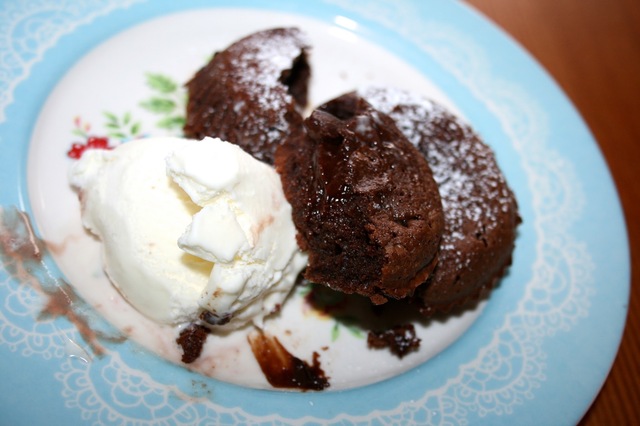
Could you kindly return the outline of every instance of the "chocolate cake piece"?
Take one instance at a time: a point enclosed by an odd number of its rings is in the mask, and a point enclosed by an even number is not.
[[[424,314],[429,315],[440,312],[446,312],[484,296],[495,286],[510,265],[515,244],[517,226],[520,222],[516,200],[497,164],[494,153],[480,138],[471,127],[438,103],[398,89],[380,88],[370,88],[360,92],[372,105],[389,115],[403,133],[420,151],[428,161],[439,188],[444,212],[445,227],[440,248],[438,265],[426,282],[416,293],[415,298]]]
[[[444,223],[438,189],[426,160],[398,129],[389,117],[377,111],[355,94],[348,94],[327,103],[317,109],[305,121],[306,137],[287,140],[278,151],[276,161],[286,195],[293,208],[293,219],[298,231],[299,246],[310,255],[305,277],[313,282],[327,285],[335,290],[367,296],[376,304],[384,303],[389,298],[401,299],[412,295],[417,286],[426,280],[437,262],[437,254]]]
[[[302,132],[302,117],[300,113],[307,103],[307,94],[310,71],[307,56],[309,45],[304,34],[298,28],[276,28],[255,33],[235,42],[226,49],[215,54],[209,63],[197,72],[187,84],[188,96],[184,133],[188,138],[200,139],[206,136],[217,137],[238,145],[258,159],[273,165],[275,151],[281,142]]]
[[[378,349],[389,348],[390,352],[399,358],[402,358],[411,352],[419,350],[421,339],[416,336],[415,327],[413,324],[401,324],[382,330],[370,330],[367,335],[367,344],[369,348]]]

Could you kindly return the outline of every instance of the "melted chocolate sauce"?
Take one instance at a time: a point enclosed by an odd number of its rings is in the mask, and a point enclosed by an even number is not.
[[[318,352],[313,352],[313,361],[311,365],[289,353],[276,337],[267,335],[262,332],[255,332],[248,337],[253,353],[269,383],[275,388],[296,389],[305,391],[310,390],[322,391],[330,386],[328,379],[320,366]]]
[[[231,319],[231,315],[229,314],[224,315],[220,316],[214,313],[204,310],[199,316],[200,319],[210,325],[217,326],[227,324]]]

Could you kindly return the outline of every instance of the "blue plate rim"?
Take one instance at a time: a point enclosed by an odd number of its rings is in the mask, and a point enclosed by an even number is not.
[[[437,49],[431,52],[425,51],[443,40],[437,40],[438,31],[446,33],[461,37],[473,35],[473,44],[486,54],[492,65],[498,66],[505,62],[516,61],[521,65],[511,72],[525,71],[518,79],[534,81],[543,88],[531,97],[543,105],[553,104],[556,110],[561,110],[563,118],[571,123],[573,130],[570,134],[577,133],[582,140],[586,140],[590,142],[589,164],[594,164],[600,177],[605,182],[599,182],[599,192],[605,192],[613,187],[614,195],[606,200],[610,202],[608,213],[612,216],[618,216],[616,235],[618,239],[623,234],[623,242],[618,241],[616,251],[627,254],[618,267],[617,282],[624,282],[617,289],[618,299],[624,301],[628,300],[629,267],[628,262],[628,244],[626,240],[626,232],[620,204],[615,195],[615,186],[593,138],[572,105],[545,71],[526,53],[502,32],[477,13],[472,11],[463,4],[454,3],[442,5],[426,14],[424,4],[407,2],[398,7],[395,15],[383,17],[375,15],[375,7],[364,10],[357,2],[343,1],[317,3],[306,11],[293,2],[285,3],[279,7],[287,12],[313,15],[310,11],[315,7],[321,9],[326,16],[338,11],[349,16],[353,16],[365,23],[365,28],[375,28],[374,34],[384,33],[412,43],[424,52],[437,58],[438,54]],[[157,2],[152,5],[132,2],[119,2],[115,1],[111,3],[112,9],[107,11],[94,11],[96,21],[105,23],[97,33],[97,37],[87,43],[87,49],[98,39],[107,37],[140,20],[178,11],[178,6]],[[618,328],[609,344],[607,359],[604,366],[600,366],[599,377],[593,381],[598,382],[597,386],[591,385],[580,402],[581,407],[574,407],[572,415],[576,421],[584,413],[601,386],[611,365],[619,344],[626,315],[626,306],[617,313],[616,322],[610,328]],[[7,182],[14,178],[8,175],[20,175],[17,193],[7,196],[3,195],[2,204],[16,204],[29,212],[28,202],[24,196],[25,188],[20,183],[26,180],[23,166],[26,162],[26,153],[23,147],[5,142],[2,148],[21,159],[12,169],[6,168],[0,174]],[[2,112],[7,114],[4,122],[0,122],[0,134],[4,141],[10,140],[11,134],[29,134],[29,123],[15,118],[28,117],[17,98],[4,106]],[[411,28],[416,25],[414,21],[405,17],[405,21],[392,21],[399,18],[397,11],[416,10],[418,16],[432,16],[431,21],[440,27],[427,34],[433,38],[422,36],[412,38],[402,28]],[[33,67],[41,67],[56,50],[56,46],[49,46],[44,52],[41,62],[35,61]],[[472,121],[483,117],[482,107],[475,107],[466,112]],[[482,418],[497,413],[504,418],[498,410],[485,409],[474,413]],[[264,2],[242,2],[242,6],[250,7],[269,8]],[[16,91],[26,88],[29,78],[27,77],[15,86]],[[308,394],[289,395],[294,399],[301,400],[311,399]],[[50,81],[42,86],[51,88],[60,76],[52,76]],[[500,75],[494,78],[508,82],[512,75]],[[512,408],[515,412],[510,415],[521,415],[529,410]],[[487,46],[501,46],[502,53],[497,54]],[[377,2],[383,10],[389,10],[388,2]],[[205,3],[195,1],[189,7],[202,7]],[[458,75],[456,80],[464,82],[470,76]],[[330,393],[325,395],[316,395],[312,398],[333,398]],[[475,89],[472,83],[467,82],[467,90],[472,93]],[[396,386],[399,379],[387,381],[388,386]],[[559,145],[554,141],[554,146],[567,151],[567,146]],[[340,397],[357,392],[354,390],[341,393]],[[60,37],[59,43],[63,43],[69,34]],[[219,2],[218,6],[228,6],[230,2]],[[552,123],[550,127],[553,131],[559,125]],[[442,55],[447,46],[437,46],[442,48]],[[336,413],[334,419],[340,418],[340,414]],[[477,98],[482,98],[482,94],[475,94]],[[532,402],[534,397],[527,405],[533,407]],[[436,17],[443,20],[438,23]],[[476,26],[467,26],[469,22]],[[64,60],[73,60],[73,56]],[[11,90],[7,90],[7,94],[11,95]],[[238,394],[245,392],[238,389]],[[548,379],[543,383],[550,383]]]

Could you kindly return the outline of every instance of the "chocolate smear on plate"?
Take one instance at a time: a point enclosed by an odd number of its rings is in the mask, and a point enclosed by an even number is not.
[[[312,365],[291,354],[280,342],[277,337],[268,335],[260,331],[255,331],[248,336],[248,340],[252,349],[253,353],[269,383],[275,388],[294,389],[305,391],[311,390],[320,391],[330,387],[328,379],[320,366],[318,353],[314,351]]]
[[[102,356],[106,351],[99,340],[117,343],[124,341],[125,337],[119,334],[113,335],[93,328],[90,324],[89,312],[84,302],[75,292],[72,286],[63,279],[55,276],[54,272],[47,266],[47,262],[51,260],[47,244],[35,234],[29,215],[13,206],[0,206],[0,260],[2,265],[14,280],[22,285],[28,286],[44,297],[43,306],[37,318],[38,321],[44,321],[59,317],[64,317],[75,326],[85,342],[90,346],[93,353],[98,356]]]

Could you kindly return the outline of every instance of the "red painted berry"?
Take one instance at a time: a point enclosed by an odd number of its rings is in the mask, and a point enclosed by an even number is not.
[[[88,148],[109,149],[108,142],[108,138],[102,137],[90,136],[87,140],[87,146]]]
[[[109,139],[106,137],[89,136],[87,139],[86,144],[77,143],[73,143],[70,149],[67,153],[67,156],[73,159],[77,159],[81,158],[82,154],[88,149],[104,149],[109,150],[113,148],[109,146]]]
[[[86,148],[86,146],[82,144],[78,143],[73,143],[70,150],[67,153],[68,157],[72,158],[73,159],[77,159],[81,158],[82,154]]]

